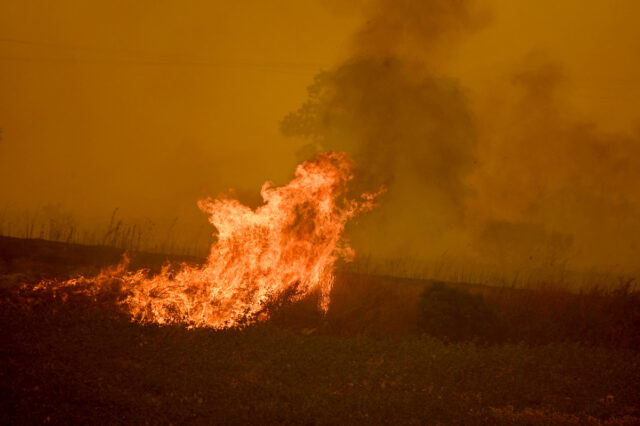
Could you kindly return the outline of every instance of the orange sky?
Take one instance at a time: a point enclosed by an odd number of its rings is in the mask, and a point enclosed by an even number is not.
[[[194,2],[190,5],[150,2],[106,2],[85,5],[71,2],[4,2],[0,10],[0,60],[2,64],[0,113],[3,136],[0,171],[3,182],[0,197],[3,203],[32,205],[52,201],[97,213],[117,207],[149,215],[185,202],[190,209],[202,191],[222,191],[232,186],[253,188],[268,178],[281,179],[289,175],[294,162],[291,144],[280,137],[277,122],[304,97],[306,85],[321,67],[329,67],[343,49],[346,35],[333,30],[345,27],[345,20],[318,5],[289,1],[233,6],[228,2]]]
[[[52,202],[77,216],[106,221],[117,206],[122,216],[162,221],[178,216],[189,222],[202,218],[194,203],[204,195],[214,195],[234,187],[246,200],[252,200],[265,179],[283,183],[292,175],[300,144],[281,135],[279,125],[282,118],[306,101],[306,88],[320,70],[332,70],[353,53],[355,33],[368,20],[369,2],[275,0],[166,2],[148,1],[26,1],[0,3],[0,209],[35,211]],[[478,27],[441,49],[433,66],[438,72],[458,80],[479,120],[491,114],[493,102],[510,102],[492,97],[533,56],[555,63],[564,75],[559,100],[572,118],[594,123],[598,128],[611,133],[631,133],[640,128],[640,113],[634,102],[640,98],[640,28],[636,22],[640,12],[640,3],[633,0],[601,1],[495,0],[476,3]],[[408,47],[413,55],[421,57],[419,44]]]

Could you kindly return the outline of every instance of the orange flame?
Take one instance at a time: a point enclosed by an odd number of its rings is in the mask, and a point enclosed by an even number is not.
[[[254,210],[232,199],[206,199],[199,202],[199,207],[210,215],[210,220],[217,232],[217,242],[213,244],[206,263],[200,267],[182,266],[174,273],[167,265],[157,276],[147,277],[144,271],[125,272],[124,268],[105,270],[98,277],[81,279],[94,289],[116,280],[128,296],[121,302],[136,322],[183,323],[193,327],[227,328],[239,325],[245,319],[257,314],[270,298],[281,296],[292,290],[299,299],[318,289],[321,296],[321,308],[326,311],[334,278],[334,266],[339,257],[349,262],[355,253],[341,237],[347,221],[358,213],[372,208],[377,194],[362,194],[359,200],[349,199],[346,192],[348,181],[352,179],[352,165],[345,153],[321,153],[312,161],[305,162],[297,167],[294,179],[283,187],[273,187],[270,181],[264,184],[261,191],[264,204]],[[79,284],[77,279],[62,284],[67,286]]]

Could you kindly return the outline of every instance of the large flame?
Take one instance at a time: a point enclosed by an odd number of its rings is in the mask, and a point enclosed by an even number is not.
[[[350,260],[354,252],[341,237],[348,220],[358,213],[372,208],[376,194],[364,194],[357,200],[349,199],[346,191],[348,182],[352,177],[352,165],[345,153],[324,153],[297,167],[294,179],[283,187],[273,187],[270,181],[264,184],[261,191],[264,204],[254,210],[233,199],[207,199],[199,202],[199,207],[210,215],[210,221],[217,231],[217,240],[212,246],[206,263],[200,267],[183,265],[176,271],[167,266],[157,275],[149,277],[144,271],[126,272],[123,267],[105,270],[97,277],[76,279],[61,283],[46,283],[41,286],[81,286],[91,293],[115,281],[126,295],[122,303],[135,321],[161,323],[184,323],[190,326],[221,328],[236,326],[259,313],[270,299],[285,295],[303,297],[314,291],[320,291],[322,309],[326,310],[329,303],[329,295],[334,279],[334,265],[339,258]]]

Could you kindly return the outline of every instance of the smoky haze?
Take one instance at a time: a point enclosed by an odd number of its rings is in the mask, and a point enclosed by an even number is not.
[[[491,1],[399,0],[280,2],[195,2],[184,5],[149,2],[93,2],[82,7],[73,2],[22,2],[0,5],[0,128],[0,203],[3,233],[37,236],[103,242],[112,222],[121,221],[160,248],[181,237],[172,250],[205,251],[212,233],[195,201],[233,189],[240,200],[257,206],[259,188],[266,179],[281,184],[291,177],[296,163],[324,149],[343,150],[353,155],[358,165],[356,186],[371,189],[387,186],[380,208],[350,228],[350,238],[357,253],[379,259],[412,259],[425,264],[449,262],[483,271],[496,269],[507,275],[526,269],[593,268],[638,271],[640,127],[637,112],[640,32],[632,19],[640,10],[635,1],[619,1],[615,8],[596,1]],[[51,232],[52,219],[62,231]]]
[[[365,9],[368,19],[354,37],[352,56],[332,71],[320,74],[309,88],[309,99],[281,122],[283,134],[308,141],[301,152],[330,149],[351,152],[360,166],[361,183],[384,184],[389,190],[381,208],[352,233],[353,238],[373,256],[384,259],[417,255],[423,259],[437,259],[446,253],[451,263],[512,271],[566,271],[566,267],[614,267],[632,271],[638,267],[639,216],[640,144],[637,133],[603,131],[595,121],[583,118],[564,101],[566,76],[560,62],[537,51],[525,52],[502,73],[503,80],[494,82],[489,93],[468,94],[463,81],[444,63],[459,44],[492,23],[492,14],[474,1],[379,1],[368,3]]]
[[[349,22],[318,4],[303,5],[296,1],[258,2],[238,6],[225,2],[193,2],[188,5],[151,2],[94,2],[80,6],[75,2],[28,1],[19,3],[3,2],[0,6],[0,127],[3,133],[0,149],[0,210],[4,233],[49,237],[50,217],[54,217],[66,240],[70,227],[76,226],[76,237],[102,241],[115,210],[114,222],[145,231],[141,238],[160,242],[184,235],[190,248],[203,231],[205,237],[196,244],[203,253],[212,230],[196,205],[198,199],[234,189],[242,200],[255,204],[261,184],[268,179],[282,184],[293,175],[296,159],[289,143],[279,135],[278,120],[298,103],[313,75],[336,60],[349,30]],[[333,24],[344,29],[320,37]]]

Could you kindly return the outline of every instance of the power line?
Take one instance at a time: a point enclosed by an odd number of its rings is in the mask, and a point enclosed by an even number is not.
[[[0,42],[5,43],[71,50],[83,50],[104,53],[116,53],[146,57],[151,59],[137,58],[102,58],[54,57],[50,56],[40,57],[10,56],[0,56],[0,61],[9,62],[41,62],[87,64],[109,64],[132,65],[165,66],[194,66],[224,68],[247,68],[280,69],[321,69],[321,65],[317,63],[289,62],[226,62],[214,61],[209,58],[186,57],[182,55],[170,55],[160,56],[146,52],[134,50],[105,48],[32,41],[4,37],[0,37]]]
[[[287,69],[291,70],[296,69],[300,70],[309,69],[321,69],[320,65],[316,64],[278,63],[226,63],[218,62],[175,60],[120,60],[116,59],[112,60],[89,59],[66,57],[29,57],[7,56],[0,56],[0,61],[11,62],[44,62],[61,63],[94,64],[148,65],[173,66],[195,66],[225,68],[244,68]]]
[[[71,45],[54,43],[37,41],[27,40],[12,38],[4,37],[0,37],[0,42],[6,43],[26,45],[35,46],[65,49],[87,50],[106,51],[118,52],[135,53],[144,53],[139,51],[124,49],[112,49],[108,48],[91,46]]]

